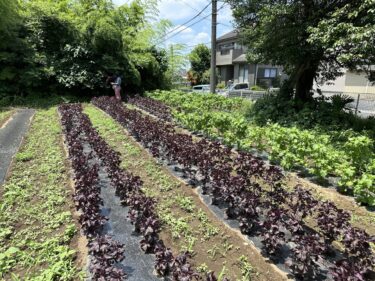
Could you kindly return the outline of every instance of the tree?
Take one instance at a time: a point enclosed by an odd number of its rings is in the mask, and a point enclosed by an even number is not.
[[[1,12],[0,23],[0,39],[4,39],[2,37],[9,34],[9,31],[11,31],[19,18],[17,12],[18,5],[17,1],[7,0],[0,0],[0,8]]]
[[[330,80],[342,74],[340,68],[345,67],[369,70],[368,66],[375,63],[374,56],[375,49],[374,40],[374,27],[375,19],[374,12],[375,0],[369,0],[360,1],[354,0],[292,0],[288,1],[282,0],[229,0],[240,32],[245,43],[249,47],[248,59],[253,62],[264,62],[279,65],[283,65],[289,78],[284,85],[283,92],[291,94],[295,88],[295,98],[304,102],[310,99],[312,95],[311,90],[314,80],[319,76],[325,80]],[[367,42],[360,41],[368,38]]]
[[[211,52],[209,48],[205,45],[203,44],[199,44],[193,49],[189,55],[189,59],[191,66],[191,68],[189,72],[189,80],[194,84],[199,84],[203,83],[203,76],[204,72],[210,69],[210,60]]]
[[[117,73],[123,76],[123,86],[127,92],[137,92],[158,88],[162,88],[169,84],[168,79],[168,56],[165,50],[154,47],[153,38],[157,32],[159,24],[151,23],[151,19],[155,16],[157,1],[138,0],[118,7],[110,0],[22,0],[18,1],[0,0],[1,17],[0,22],[0,99],[14,97],[27,95],[31,93],[67,93],[80,95],[85,94],[99,94],[105,91],[105,75],[110,72]],[[170,24],[161,22],[161,26]]]
[[[334,11],[329,18],[321,20],[317,26],[309,28],[310,35],[308,41],[312,43],[323,47],[327,56],[334,57],[340,66],[345,66],[351,69],[358,70],[363,70],[368,74],[370,81],[375,81],[374,71],[371,66],[375,61],[375,0],[366,0],[364,1],[356,1]]]
[[[185,45],[181,44],[172,44],[168,46],[167,53],[169,62],[168,67],[167,75],[168,75],[172,83],[181,83],[183,80],[181,75],[186,69],[188,63],[187,60],[187,56],[184,52],[185,48]]]

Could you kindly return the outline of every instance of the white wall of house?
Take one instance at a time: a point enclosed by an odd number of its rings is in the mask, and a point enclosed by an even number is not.
[[[363,73],[347,72],[345,76],[345,92],[364,93],[370,93],[375,94],[375,85],[369,82],[368,78],[367,78],[365,73]]]
[[[324,84],[319,86],[322,91],[345,92],[350,93],[364,93],[375,94],[375,85],[371,84],[367,78],[366,74],[363,72],[353,72],[344,70],[345,74],[341,76],[336,78],[334,81],[330,81]],[[318,84],[314,83],[314,89],[318,88]]]
[[[345,75],[339,77],[337,77],[336,80],[325,83],[323,85],[319,85],[319,87],[314,81],[314,89],[320,88],[323,91],[344,92],[345,90]]]
[[[232,64],[233,50],[228,50],[229,52],[225,54],[222,54],[221,51],[217,51],[216,54],[216,64],[217,66],[224,65],[228,65]]]

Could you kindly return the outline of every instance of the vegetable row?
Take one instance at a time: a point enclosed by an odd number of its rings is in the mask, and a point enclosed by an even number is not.
[[[350,214],[336,207],[332,202],[317,202],[309,191],[300,186],[289,192],[281,185],[282,173],[276,166],[268,166],[261,160],[244,151],[234,155],[228,147],[224,147],[218,142],[202,139],[194,141],[192,136],[176,132],[172,124],[144,115],[139,111],[126,108],[112,99],[107,97],[93,98],[92,103],[106,112],[121,124],[145,147],[155,156],[171,164],[179,165],[184,174],[191,182],[200,184],[203,188],[203,192],[211,195],[213,204],[225,206],[228,218],[238,220],[242,233],[261,237],[264,251],[272,258],[278,259],[288,247],[290,253],[288,257],[287,264],[296,277],[304,280],[322,274],[337,280],[365,280],[375,264],[374,256],[370,244],[375,240],[364,231],[350,226]],[[329,264],[329,273],[324,272],[321,264]],[[334,246],[334,241],[339,241],[344,250]],[[315,228],[305,221],[315,221]]]
[[[246,150],[254,148],[268,153],[271,160],[276,161],[285,169],[290,169],[302,167],[322,181],[331,176],[339,176],[339,186],[341,191],[347,194],[353,194],[357,201],[373,206],[375,205],[375,164],[374,141],[365,135],[359,135],[349,131],[330,135],[314,130],[302,130],[296,127],[284,127],[277,124],[271,124],[264,126],[258,126],[247,121],[242,110],[227,110],[225,107],[206,105],[203,95],[185,94],[174,92],[159,91],[150,94],[151,97],[172,107],[170,111],[175,119],[182,125],[193,131],[200,131],[213,138],[221,138],[226,145],[236,145]],[[136,105],[143,104],[143,109],[149,108],[147,98],[138,98]],[[207,95],[209,100],[216,98],[220,101],[224,97]],[[154,106],[154,111],[159,108],[163,110],[161,106]],[[160,113],[155,115],[160,117]]]
[[[59,107],[63,129],[71,163],[74,172],[75,192],[73,197],[75,202],[76,209],[80,212],[79,221],[83,232],[88,240],[88,247],[91,258],[89,269],[91,276],[93,280],[123,280],[126,276],[124,271],[113,265],[124,259],[124,246],[107,235],[100,235],[103,227],[107,220],[106,216],[101,215],[101,206],[103,202],[100,196],[100,188],[98,185],[99,176],[98,172],[99,168],[97,164],[90,164],[91,155],[84,152],[84,145],[89,136],[85,134],[85,130],[83,117],[80,113],[82,107],[78,104],[68,105],[64,104]]]
[[[73,167],[76,171],[86,166],[85,162],[91,155],[82,156],[82,143],[88,143],[104,166],[116,194],[120,198],[123,205],[129,206],[128,217],[134,226],[136,232],[141,234],[143,238],[140,242],[141,249],[146,253],[155,254],[155,270],[159,276],[170,276],[174,281],[181,280],[203,280],[192,268],[188,261],[190,256],[187,252],[175,257],[170,249],[166,247],[159,237],[161,222],[156,213],[156,201],[142,193],[142,182],[140,178],[129,173],[120,168],[120,155],[110,147],[98,133],[87,116],[82,111],[81,105],[65,105],[60,107],[64,127],[67,133],[67,138],[70,150],[78,150],[70,154],[73,160]],[[101,227],[105,222],[105,218],[100,215],[100,211],[98,207],[101,203],[100,192],[95,185],[97,181],[97,165],[90,170],[82,170],[93,182],[81,181],[86,193],[81,195],[77,205],[84,215],[87,211],[91,215],[90,220],[80,219],[85,234],[93,241],[89,243],[90,254],[94,257],[90,269],[95,280],[121,280],[125,278],[125,273],[112,265],[122,260],[123,247],[114,241],[108,236],[100,236]],[[204,280],[213,281],[217,280],[213,272],[206,275]],[[101,261],[106,258],[105,262],[97,263],[98,256],[102,257]],[[107,250],[103,257],[102,247]],[[76,139],[73,143],[69,142],[70,139]],[[78,167],[74,164],[78,158]],[[89,208],[85,205],[89,200]],[[80,184],[77,191],[81,190]]]

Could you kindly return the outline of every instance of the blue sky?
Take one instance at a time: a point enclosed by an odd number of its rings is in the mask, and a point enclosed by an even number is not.
[[[190,19],[194,16],[210,2],[209,0],[161,0],[159,3],[159,18],[168,19],[177,27],[181,30],[185,28],[182,24]],[[190,48],[199,43],[210,43],[211,29],[210,23],[211,19],[209,15],[207,18],[192,26],[184,30],[179,34],[172,38],[166,41],[166,44],[173,43],[181,43],[185,44]],[[231,10],[228,4],[224,4],[223,2],[218,2],[218,8],[222,8],[218,12],[218,17],[217,36],[220,36],[232,30],[233,28],[233,20]],[[189,23],[187,25],[199,20],[211,13],[211,6],[209,6],[201,15],[200,17]],[[112,0],[117,6],[131,1],[129,0]]]

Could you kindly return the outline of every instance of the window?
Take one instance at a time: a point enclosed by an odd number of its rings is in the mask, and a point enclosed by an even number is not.
[[[240,44],[236,42],[234,45],[234,49],[240,50],[243,49],[243,46]]]
[[[220,53],[222,55],[228,55],[230,53],[230,49],[223,49],[225,50],[221,50]]]
[[[231,52],[229,51],[234,48],[234,42],[232,42],[228,43],[219,45],[219,48],[221,55],[227,55]]]
[[[236,85],[235,85],[234,89],[238,90],[243,89],[247,89],[248,88],[248,84],[246,83],[241,83]]]
[[[239,82],[248,82],[248,65],[240,64],[239,67]]]
[[[264,77],[267,78],[274,78],[276,77],[277,69],[275,68],[268,68],[264,69]]]

